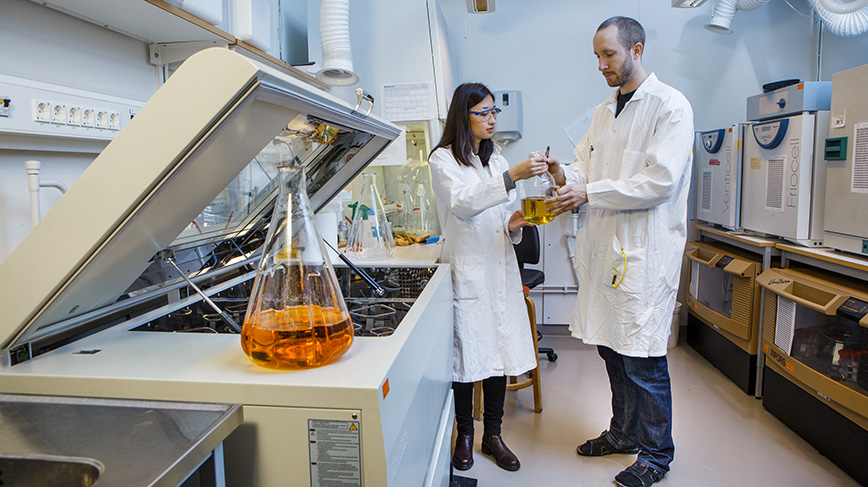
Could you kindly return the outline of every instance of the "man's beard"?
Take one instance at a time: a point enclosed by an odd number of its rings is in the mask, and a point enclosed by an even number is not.
[[[627,58],[621,69],[615,70],[615,77],[612,79],[607,78],[607,82],[610,87],[619,87],[626,83],[632,76],[635,69],[635,65],[631,58]]]

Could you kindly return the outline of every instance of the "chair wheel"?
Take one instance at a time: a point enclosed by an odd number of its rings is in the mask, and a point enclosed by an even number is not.
[[[548,361],[553,362],[554,362],[557,360],[558,356],[556,353],[557,352],[550,352],[546,354],[547,356]]]

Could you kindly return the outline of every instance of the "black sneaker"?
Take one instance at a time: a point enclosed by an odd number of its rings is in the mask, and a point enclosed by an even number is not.
[[[638,461],[637,461],[614,477],[617,485],[621,487],[647,487],[660,480],[664,477],[665,473],[656,470]]]
[[[582,456],[603,456],[611,454],[633,454],[638,453],[638,448],[634,446],[629,448],[618,448],[611,444],[607,437],[607,431],[604,431],[599,437],[588,440],[577,448],[577,453]]]

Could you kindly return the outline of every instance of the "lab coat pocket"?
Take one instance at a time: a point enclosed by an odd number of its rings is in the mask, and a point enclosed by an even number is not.
[[[633,295],[638,295],[644,291],[651,291],[643,289],[644,279],[644,275],[646,264],[646,253],[645,249],[624,249],[617,237],[613,237],[611,253],[611,280],[608,284],[617,292]]]
[[[480,258],[474,257],[456,257],[452,263],[452,272],[454,296],[456,300],[475,300],[482,297],[484,282],[484,267]]]
[[[646,166],[646,157],[644,153],[630,150],[624,150],[620,168],[620,179],[626,179],[632,177],[643,170]]]

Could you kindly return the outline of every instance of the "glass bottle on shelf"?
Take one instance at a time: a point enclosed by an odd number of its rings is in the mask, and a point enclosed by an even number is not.
[[[361,261],[366,260],[373,260],[390,258],[395,253],[395,244],[391,228],[391,224],[387,219],[376,185],[376,174],[363,173],[363,186],[348,237],[345,252],[350,258]]]
[[[431,230],[430,217],[431,219],[431,211],[430,204],[427,197],[427,191],[424,183],[417,181],[415,189],[415,194],[413,206],[408,227],[408,231],[418,237],[428,235],[430,236]]]
[[[340,357],[352,343],[354,330],[333,268],[329,260],[307,196],[304,167],[279,167],[278,172],[280,191],[271,219],[261,259],[254,282],[242,329],[241,339],[243,351],[257,364],[268,368],[293,369],[321,366]]]

